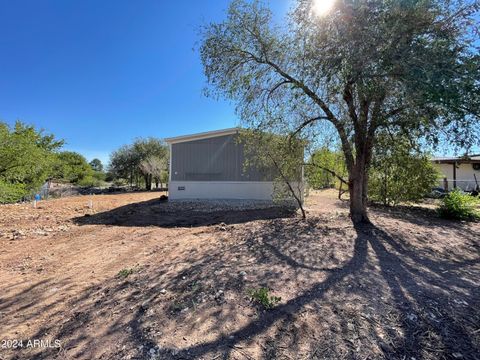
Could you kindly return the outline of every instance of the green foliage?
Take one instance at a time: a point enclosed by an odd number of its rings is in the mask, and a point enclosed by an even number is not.
[[[263,288],[256,289],[252,289],[248,290],[248,294],[251,300],[256,302],[263,306],[266,310],[269,310],[273,308],[281,301],[281,297],[274,296],[269,294],[269,289],[262,287]]]
[[[91,166],[94,171],[99,172],[103,172],[103,165],[101,161],[98,159],[96,158],[91,161],[90,161],[89,165]]]
[[[101,183],[104,183],[102,182],[106,181],[107,174],[102,171],[94,171],[93,175],[92,175],[95,180]]]
[[[12,203],[16,202],[28,195],[29,191],[26,188],[25,184],[17,183],[7,183],[0,180],[0,204]]]
[[[402,202],[418,202],[431,192],[432,188],[437,185],[439,176],[438,172],[431,162],[429,155],[415,150],[413,145],[404,137],[399,137],[392,138],[385,136],[378,137],[378,145],[374,153],[371,167],[369,171],[368,194],[371,200],[383,203],[385,205],[396,205]]]
[[[303,196],[302,168],[303,162],[304,143],[301,139],[277,135],[269,132],[246,130],[240,131],[239,141],[243,146],[245,155],[244,164],[245,168],[253,168],[267,179],[274,178],[274,191],[273,196],[276,201],[292,200],[296,201],[305,218],[305,214],[302,206]]]
[[[127,180],[132,187],[134,183],[139,187],[142,181],[146,189],[151,189],[152,181],[156,181],[160,182],[168,177],[168,148],[164,142],[160,139],[154,138],[149,138],[145,139],[136,139],[133,144],[123,146],[112,153],[110,157],[109,172],[114,179],[122,179]]]
[[[14,202],[19,200],[37,190],[51,174],[52,169],[55,159],[55,151],[63,145],[63,141],[56,140],[53,135],[45,135],[42,130],[36,130],[33,126],[29,126],[19,121],[17,121],[13,127],[9,127],[6,123],[0,122],[0,202]]]
[[[94,175],[94,171],[85,158],[85,157],[78,153],[69,151],[65,151],[57,154],[53,172],[54,179],[62,180],[82,186],[91,186],[95,184]]]
[[[38,191],[48,178],[53,178],[77,184],[81,186],[98,186],[102,184],[106,176],[102,172],[93,170],[91,166],[82,155],[70,151],[57,152],[63,145],[63,141],[56,140],[53,135],[45,135],[42,130],[37,130],[32,126],[26,125],[18,121],[13,127],[9,127],[6,123],[0,122],[0,203],[6,203],[15,202],[27,197]],[[98,169],[102,168],[101,162],[97,159],[91,163]]]
[[[104,185],[105,185],[106,176],[105,172],[93,171],[93,173],[89,173],[84,175],[77,183],[77,185],[84,187],[100,187]]]
[[[103,185],[103,182],[96,179],[94,176],[88,175],[77,181],[76,184],[77,185],[81,187],[87,187],[85,188],[92,187],[99,187]]]
[[[449,219],[465,220],[469,220],[480,219],[480,212],[479,208],[480,204],[480,200],[476,197],[472,196],[457,189],[449,193],[441,200],[442,202],[438,210],[441,217]]]
[[[137,158],[134,153],[132,146],[128,145],[124,145],[118,149],[113,152],[110,156],[109,172],[114,179],[129,179],[132,186],[135,176],[138,176],[138,172],[137,167],[139,162]]]
[[[134,273],[134,269],[130,268],[127,268],[120,270],[117,275],[117,276],[122,278],[126,278],[130,275]]]
[[[333,151],[326,147],[319,148],[311,156],[305,168],[305,175],[308,180],[308,184],[314,189],[320,189],[338,187],[340,180],[336,177],[339,176],[344,179],[348,178],[345,161],[341,151]]]

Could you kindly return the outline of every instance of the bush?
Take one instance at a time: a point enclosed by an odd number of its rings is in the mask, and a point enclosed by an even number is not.
[[[105,173],[103,172],[98,171],[94,171],[93,175],[92,176],[101,183],[105,182],[107,177]]]
[[[56,151],[62,146],[63,142],[57,140],[51,135],[45,135],[42,130],[38,130],[30,126],[17,121],[13,127],[0,121],[0,203],[7,203],[16,202],[27,196],[37,192],[45,181],[50,177],[55,157]]]
[[[56,154],[56,162],[54,166],[54,178],[83,186],[93,186],[94,178],[93,180],[94,171],[88,163],[84,156],[78,153],[69,151],[64,151]]]
[[[441,217],[449,219],[467,220],[480,219],[480,212],[477,208],[480,202],[478,198],[465,193],[457,189],[456,189],[445,196],[442,200],[442,202],[439,208],[439,213]]]
[[[118,274],[117,275],[122,278],[126,278],[130,275],[134,273],[134,269],[129,268],[125,268],[125,269],[120,270]]]
[[[251,300],[256,302],[260,304],[266,309],[268,310],[273,308],[281,299],[280,297],[272,296],[269,295],[269,290],[266,288],[260,288],[258,289],[252,289],[248,291]]]
[[[432,188],[438,184],[438,179],[439,175],[427,154],[414,150],[410,144],[405,138],[396,137],[394,141],[380,135],[376,150],[374,154],[369,172],[368,195],[371,200],[387,205],[395,206],[403,202],[419,202],[431,192]]]
[[[0,204],[12,203],[20,201],[24,197],[28,194],[28,192],[24,184],[15,183],[17,184],[8,183],[0,181]]]
[[[77,185],[83,187],[99,187],[103,185],[104,185],[104,181],[100,180],[96,177],[92,176],[89,175],[81,179],[77,182]]]

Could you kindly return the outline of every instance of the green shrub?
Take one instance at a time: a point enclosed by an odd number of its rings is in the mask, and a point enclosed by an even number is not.
[[[122,278],[126,278],[130,275],[134,273],[134,269],[130,268],[127,268],[120,270],[118,274],[117,275]]]
[[[269,294],[269,289],[265,288],[260,288],[258,289],[252,289],[248,291],[248,294],[251,300],[256,302],[260,304],[266,309],[268,310],[274,308],[277,303],[281,301],[281,297],[271,296]]]
[[[50,176],[56,155],[56,151],[62,146],[63,141],[58,141],[51,135],[47,135],[42,131],[18,121],[12,127],[0,120],[0,203],[10,203],[19,201],[24,197],[35,193]]]
[[[84,156],[78,153],[70,151],[64,151],[57,154],[55,163],[53,169],[53,177],[57,179],[66,181],[83,186],[92,186],[94,171]]]
[[[93,178],[99,181],[99,182],[103,182],[106,181],[106,174],[104,172],[96,171],[92,174]]]
[[[4,182],[0,180],[0,204],[13,203],[20,201],[22,198],[28,194],[28,192],[25,185],[17,183],[16,184],[8,183]]]
[[[105,183],[104,182],[92,176],[86,176],[77,182],[77,186],[78,185],[82,187],[99,187],[103,185]]]
[[[480,212],[477,208],[479,204],[479,199],[475,197],[456,189],[445,196],[442,200],[442,202],[439,208],[439,213],[441,217],[449,219],[468,220],[476,219],[480,219]]]
[[[439,174],[427,154],[421,152],[413,149],[409,140],[403,137],[399,136],[392,140],[388,137],[384,135],[379,135],[376,149],[374,153],[369,174],[368,191],[369,199],[387,205],[394,206],[404,202],[418,202],[431,192],[432,187],[437,186]]]

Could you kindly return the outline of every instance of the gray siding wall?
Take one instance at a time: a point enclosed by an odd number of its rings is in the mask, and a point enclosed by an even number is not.
[[[245,168],[244,163],[244,156],[243,145],[237,142],[237,134],[228,135],[172,144],[172,152],[171,181],[273,181],[272,176],[267,176],[259,171],[250,167]]]

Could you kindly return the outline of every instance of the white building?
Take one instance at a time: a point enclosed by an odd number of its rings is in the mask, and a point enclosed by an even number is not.
[[[439,186],[443,188],[447,185],[447,190],[451,190],[454,188],[460,188],[466,191],[471,191],[476,189],[480,184],[480,155],[473,155],[468,157],[437,157],[432,159],[432,161],[442,175],[442,179],[440,182]]]
[[[169,199],[235,199],[272,200],[274,188],[274,171],[260,171],[251,166],[244,167],[245,157],[244,146],[238,141],[239,129],[235,128],[226,129],[176,137],[165,139],[170,147]]]

